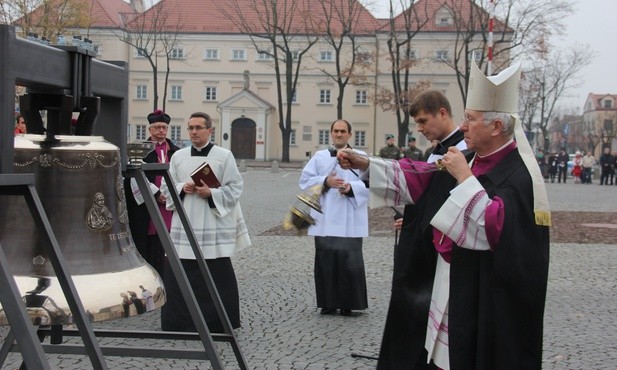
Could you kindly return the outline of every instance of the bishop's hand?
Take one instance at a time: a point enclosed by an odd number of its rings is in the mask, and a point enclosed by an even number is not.
[[[466,180],[469,177],[473,176],[473,175],[464,155],[458,148],[454,147],[450,147],[445,155],[441,159],[441,165],[456,179],[459,184]]]
[[[357,169],[366,170],[369,165],[369,161],[368,157],[362,156],[350,149],[340,149],[337,153],[337,159],[341,168],[346,169]]]

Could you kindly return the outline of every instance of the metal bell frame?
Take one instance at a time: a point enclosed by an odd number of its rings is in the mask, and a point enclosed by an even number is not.
[[[16,38],[14,26],[0,25],[0,50],[4,57],[0,59],[0,79],[5,82],[0,88],[0,157],[0,196],[25,196],[37,227],[42,228],[48,241],[53,267],[69,303],[78,330],[68,330],[59,325],[51,329],[40,327],[36,331],[25,309],[1,245],[0,250],[0,290],[0,300],[11,323],[11,329],[0,350],[0,367],[10,351],[21,351],[26,367],[34,369],[50,369],[44,353],[88,355],[94,369],[107,369],[103,355],[142,357],[200,359],[209,360],[214,369],[224,369],[212,340],[230,343],[241,369],[248,369],[247,364],[240,349],[202,253],[198,245],[177,193],[170,192],[192,247],[224,328],[225,334],[211,334],[207,326],[153,196],[150,192],[144,171],[152,171],[163,176],[170,189],[174,189],[166,164],[149,164],[136,168],[127,168],[126,142],[128,73],[125,63],[113,64],[92,59],[93,54],[79,50],[64,50]],[[43,89],[42,99],[60,97],[61,112],[51,120],[52,129],[60,133],[66,133],[67,109],[81,112],[76,133],[83,134],[88,131],[105,137],[120,148],[122,167],[128,177],[135,177],[181,290],[199,333],[185,333],[152,331],[93,330],[73,283],[64,258],[34,186],[34,175],[13,174],[13,110],[16,84]],[[205,351],[151,348],[101,347],[95,339],[101,337],[182,340],[201,340]],[[40,338],[70,336],[81,336],[84,346],[61,344],[43,344],[37,341],[37,333]],[[98,117],[121,125],[93,125]],[[37,107],[37,96],[29,102]],[[38,121],[34,110],[31,120]],[[48,137],[53,138],[53,132],[48,132]]]

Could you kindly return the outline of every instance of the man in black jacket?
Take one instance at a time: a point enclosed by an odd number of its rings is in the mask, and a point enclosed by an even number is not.
[[[613,183],[611,174],[613,170],[613,163],[614,159],[610,152],[610,148],[604,148],[604,152],[600,158],[601,174],[600,185],[609,185],[609,177],[610,179],[610,185],[614,184]]]
[[[561,148],[559,153],[557,157],[558,175],[558,184],[559,182],[560,184],[563,177],[563,182],[565,185],[567,176],[568,166],[569,157],[564,148]]]
[[[133,194],[127,197],[127,206],[129,213],[129,222],[133,239],[138,250],[145,260],[157,270],[163,276],[165,254],[161,243],[138,189],[134,181],[128,188],[132,190]],[[167,136],[169,125],[171,118],[160,109],[148,115],[149,129],[150,136],[147,140],[154,143],[155,147],[142,159],[146,163],[168,163],[172,155],[179,149]],[[172,211],[167,210],[165,205],[166,199],[160,191],[162,176],[156,176],[146,173],[153,193],[168,230],[171,225]]]
[[[436,265],[436,251],[430,250],[421,256],[417,255],[418,251],[413,240],[415,221],[418,213],[414,210],[415,204],[406,204],[402,221],[400,238],[394,252],[392,292],[379,356],[378,369],[410,368],[419,361],[426,364],[426,352],[423,347],[426,330],[426,316],[423,312],[419,314],[409,314],[417,308],[417,286],[430,286]],[[429,140],[436,141],[427,159],[427,163],[433,163],[441,159],[448,149],[453,146],[463,150],[467,149],[462,133],[454,122],[451,106],[444,94],[437,90],[427,90],[418,95],[410,104],[410,114],[414,119],[418,127],[418,131]]]

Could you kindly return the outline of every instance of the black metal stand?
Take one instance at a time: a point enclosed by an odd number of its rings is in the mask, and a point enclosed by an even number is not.
[[[99,331],[93,331],[73,284],[64,259],[34,187],[34,175],[5,175],[13,172],[14,160],[13,130],[14,124],[15,84],[27,87],[30,94],[22,97],[21,104],[30,132],[42,134],[44,130],[38,110],[49,110],[46,133],[51,141],[54,135],[72,133],[82,135],[101,135],[119,147],[123,171],[127,162],[126,147],[128,68],[121,62],[104,62],[92,58],[93,53],[74,47],[57,48],[39,44],[16,37],[14,27],[0,24],[0,81],[0,159],[0,195],[20,195],[25,197],[37,227],[45,233],[49,242],[51,262],[72,311],[78,331],[65,330],[61,327],[39,328],[38,333],[41,340],[50,335],[53,343],[61,342],[62,334],[82,336],[84,346],[72,346],[65,344],[51,345],[36,343],[26,314],[4,255],[0,255],[1,278],[0,285],[0,297],[11,322],[11,330],[0,350],[0,364],[4,363],[8,352],[20,350],[26,359],[26,366],[33,369],[46,368],[42,350],[48,353],[89,355],[95,369],[106,369],[102,355],[172,358],[203,359],[210,361],[214,369],[224,369],[212,340],[230,342],[241,369],[248,368],[239,347],[218,293],[177,194],[172,190],[172,197],[181,219],[226,333],[213,335],[209,331],[153,196],[149,191],[144,171],[151,170],[163,176],[170,189],[174,187],[166,165],[148,165],[127,171],[131,177],[135,177],[143,195],[147,207],[197,329],[198,333]],[[102,336],[136,338],[181,339],[201,340],[206,351],[191,351],[145,348],[99,347],[95,335]],[[72,112],[80,112],[76,127],[69,126]],[[15,339],[19,345],[19,350],[14,345]]]
[[[53,249],[49,256],[54,256],[52,263],[61,284],[63,280],[70,281],[70,287],[63,289],[72,310],[78,330],[62,328],[58,336],[81,336],[85,345],[59,344],[41,344],[36,339],[37,334],[42,339],[54,336],[54,328],[40,327],[35,334],[32,326],[23,306],[21,312],[24,317],[20,320],[14,320],[14,310],[24,305],[16,290],[14,299],[6,299],[2,293],[11,292],[1,284],[5,282],[15,283],[0,254],[1,272],[8,277],[0,284],[2,302],[11,321],[12,330],[6,338],[0,352],[0,366],[10,351],[21,351],[28,367],[34,369],[50,367],[44,362],[44,353],[59,354],[89,355],[95,369],[106,369],[103,356],[166,358],[175,359],[204,360],[210,361],[212,368],[218,370],[224,368],[213,341],[230,343],[241,370],[249,369],[241,351],[227,315],[209,270],[179,198],[168,171],[168,164],[143,164],[142,167],[129,167],[126,172],[127,176],[135,178],[168,258],[170,265],[197,329],[197,333],[149,331],[101,330],[92,329],[80,301],[76,300],[77,294],[68,274],[60,251],[33,184],[33,175],[0,175],[1,195],[25,195],[36,222],[46,231]],[[173,200],[194,252],[197,257],[197,261],[224,328],[224,333],[211,334],[190,285],[154,197],[150,192],[145,171],[151,171],[157,175],[162,175],[171,193]],[[103,337],[120,338],[201,341],[205,350],[176,349],[127,346],[99,346],[95,339]],[[12,186],[18,181],[26,181],[28,185]],[[18,340],[19,350],[14,345],[14,339]],[[38,366],[37,358],[44,365]],[[30,330],[23,330],[27,325]]]
[[[85,352],[90,358],[93,368],[98,369],[107,369],[102,353],[71,277],[66,263],[34,186],[34,174],[1,174],[0,179],[0,196],[24,196],[35,224],[45,237],[49,251],[50,260],[70,308],[84,344]],[[9,268],[9,263],[6,259],[3,251],[0,247],[0,296],[3,306],[11,325],[11,330],[5,339],[0,352],[0,365],[4,363],[7,355],[14,347],[14,341],[16,340],[26,366],[31,369],[50,369],[49,364],[45,361],[42,344],[38,342],[34,329]]]

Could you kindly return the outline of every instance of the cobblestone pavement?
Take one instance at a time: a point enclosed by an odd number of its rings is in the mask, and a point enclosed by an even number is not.
[[[242,327],[236,331],[238,342],[251,369],[374,369],[376,362],[371,359],[352,357],[352,353],[374,356],[378,353],[389,298],[394,232],[383,232],[365,239],[364,250],[369,300],[369,309],[353,317],[321,316],[316,308],[312,273],[313,259],[313,239],[305,236],[272,235],[266,232],[279,225],[298,192],[299,169],[282,167],[275,174],[267,168],[249,168],[243,175],[245,182],[242,207],[250,229],[253,246],[237,253],[233,260],[240,286]],[[553,243],[545,318],[544,369],[612,369],[617,367],[617,277],[617,244],[587,244]],[[556,211],[583,212],[614,212],[617,204],[617,187],[569,184],[547,184],[552,209]],[[208,362],[179,359],[170,360],[117,357],[105,357],[109,368],[131,368],[184,369],[209,368]],[[134,318],[95,324],[96,327],[137,330],[156,330],[160,328],[158,310]],[[127,344],[153,348],[200,348],[200,342],[111,339],[100,339],[101,346]],[[72,355],[48,355],[52,369],[91,369],[88,357]],[[216,343],[226,368],[237,369],[236,360],[228,344]],[[10,354],[3,369],[18,368],[21,360],[20,354]],[[0,335],[4,336],[8,328],[0,328]],[[572,227],[583,228],[573,220]]]

